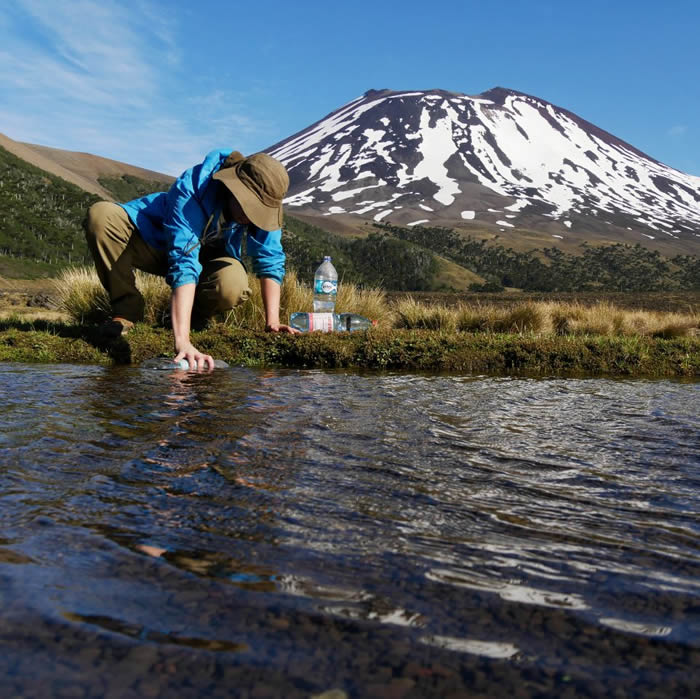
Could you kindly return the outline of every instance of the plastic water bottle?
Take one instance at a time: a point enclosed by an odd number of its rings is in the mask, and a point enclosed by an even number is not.
[[[330,256],[325,256],[323,262],[316,270],[314,280],[313,312],[318,313],[333,313],[335,308],[335,303],[337,294],[338,278],[337,272],[332,263]]]
[[[357,314],[349,313],[336,314],[332,313],[315,313],[297,312],[290,315],[290,326],[302,332],[312,332],[316,331],[327,332],[332,332],[336,331],[347,332],[366,330],[376,325],[376,321],[364,317]]]
[[[183,358],[176,363],[173,359],[165,358],[156,358],[143,361],[140,366],[143,369],[157,370],[162,371],[189,370],[189,364],[186,359]],[[216,359],[214,362],[214,368],[228,368],[229,366],[225,361]]]

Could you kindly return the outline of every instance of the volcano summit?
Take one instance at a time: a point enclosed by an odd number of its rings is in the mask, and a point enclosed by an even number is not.
[[[285,203],[290,213],[331,216],[351,216],[403,225],[481,225],[502,231],[517,228],[545,231],[560,239],[574,233],[644,243],[663,238],[689,250],[700,246],[700,178],[682,173],[651,158],[639,150],[568,111],[535,97],[503,88],[495,88],[475,97],[441,90],[417,91],[371,90],[307,128],[266,150],[287,166],[292,183]]]

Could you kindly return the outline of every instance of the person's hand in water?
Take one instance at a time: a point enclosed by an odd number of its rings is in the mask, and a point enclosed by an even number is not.
[[[178,347],[178,352],[174,359],[174,363],[180,363],[183,359],[188,363],[190,371],[191,370],[212,372],[214,368],[214,360],[212,356],[201,352],[190,343],[188,343],[182,347]]]

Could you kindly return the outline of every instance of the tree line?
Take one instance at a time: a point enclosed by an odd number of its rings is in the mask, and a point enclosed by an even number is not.
[[[347,238],[332,234],[320,228],[289,216],[285,216],[283,236],[283,242],[289,265],[294,266],[301,281],[312,282],[315,271],[325,255],[330,255],[336,268],[344,280],[360,285],[380,286],[392,290],[432,290],[437,284],[436,278],[439,268],[436,258],[429,250],[405,240],[375,232],[363,238]]]
[[[498,290],[504,287],[514,287],[530,291],[646,291],[684,289],[700,290],[700,257],[687,255],[678,255],[668,259],[661,256],[659,252],[639,245],[616,244],[604,246],[592,246],[583,242],[580,254],[567,253],[555,247],[523,252],[514,250],[493,242],[473,238],[448,228],[415,226],[410,228],[387,224],[374,224],[376,228],[384,233],[439,254],[487,279],[484,285],[475,285],[476,290]]]
[[[127,202],[144,196],[151,193],[168,191],[172,183],[165,182],[157,180],[147,180],[128,174],[110,177],[106,176],[97,177],[99,184],[113,195],[115,200],[119,202]]]
[[[496,243],[475,239],[449,228],[417,226],[411,228],[379,223],[366,237],[342,237],[290,216],[285,216],[283,240],[289,264],[295,268],[303,281],[310,282],[324,255],[330,255],[344,280],[361,285],[381,286],[389,290],[432,290],[444,288],[439,276],[438,254],[475,273],[487,281],[476,286],[476,290],[495,291],[507,286],[533,291],[639,291],[685,289],[700,290],[700,257],[681,254],[669,259],[640,245],[581,246],[580,254],[570,254],[553,247],[538,251],[518,252]],[[100,198],[64,180],[26,162],[0,146],[0,254],[55,264],[89,264],[91,260],[84,238],[82,222],[89,206]],[[98,180],[120,202],[155,191],[168,190],[168,182],[146,181],[128,174],[118,177],[102,177]]]
[[[82,225],[87,209],[102,198],[30,164],[0,146],[0,254],[54,264],[86,264],[91,262],[85,239]],[[119,201],[125,201],[151,192],[167,190],[170,185],[166,182],[148,181],[129,175],[117,177],[102,177],[97,180]]]
[[[87,263],[89,256],[81,224],[87,208],[99,198],[64,180],[26,162],[0,147],[0,253],[42,262],[64,262]]]

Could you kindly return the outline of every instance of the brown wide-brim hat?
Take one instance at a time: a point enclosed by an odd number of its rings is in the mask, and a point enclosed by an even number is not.
[[[211,177],[223,183],[235,197],[249,220],[261,230],[271,231],[281,228],[283,220],[282,200],[289,186],[289,177],[282,163],[265,153],[258,153],[245,157],[235,150],[227,158],[219,170]]]

